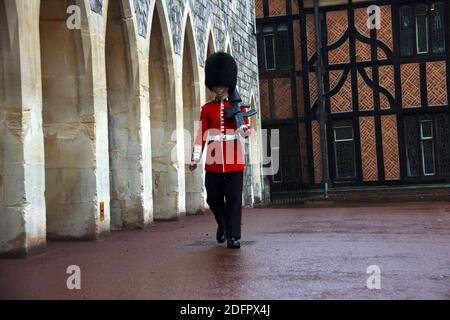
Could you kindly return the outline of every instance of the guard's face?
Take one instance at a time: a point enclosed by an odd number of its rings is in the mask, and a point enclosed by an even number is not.
[[[225,86],[216,86],[212,88],[213,92],[218,96],[224,96],[228,94],[229,87]]]

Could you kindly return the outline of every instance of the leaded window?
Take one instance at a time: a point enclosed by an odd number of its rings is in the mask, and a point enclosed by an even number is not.
[[[260,25],[256,28],[258,52],[258,60],[260,71],[288,70],[291,66],[290,46],[289,33],[289,29],[287,23],[270,23],[272,24]]]
[[[421,175],[420,170],[421,166],[419,160],[420,159],[419,154],[420,153],[418,132],[417,125],[417,120],[415,116],[404,117],[405,140],[407,164],[406,163],[407,175],[409,177],[417,177]]]
[[[423,55],[432,53],[437,54],[445,52],[445,31],[444,6],[443,2],[421,3],[412,2],[408,5],[404,5],[399,8],[399,12],[400,52],[401,56]]]
[[[299,177],[299,162],[298,149],[291,147],[295,145],[296,137],[296,126],[287,126],[282,126],[278,129],[279,131],[279,147],[271,146],[272,153],[276,149],[278,149],[276,154],[279,154],[279,159],[277,159],[279,162],[279,170],[274,173],[273,178],[273,182],[281,183],[285,183],[297,181]]]
[[[436,176],[450,176],[450,146],[449,139],[450,135],[449,120],[448,114],[444,113],[440,113],[433,115],[420,115],[408,116],[404,118],[405,141],[407,177]]]
[[[441,53],[445,51],[445,39],[444,16],[444,3],[436,3],[431,6],[431,19],[432,41],[432,47],[433,53]]]
[[[278,58],[278,68],[283,70],[288,69],[290,65],[289,54],[289,45],[288,28],[286,24],[281,24],[277,26],[277,42],[278,48],[277,46]]]
[[[435,119],[436,135],[436,144],[438,168],[438,174],[441,176],[450,176],[450,134],[449,115],[445,113],[442,113],[437,115]]]
[[[262,48],[261,37],[261,31],[260,27],[257,27],[256,30],[257,48],[258,67],[261,70],[263,68],[264,62],[263,52]]]
[[[274,31],[272,26],[268,26],[263,28],[264,47],[265,67],[266,70],[272,70],[276,68],[275,51],[275,42]]]
[[[427,5],[417,5],[415,13],[416,25],[416,49],[418,54],[428,53],[428,26]]]
[[[431,119],[424,119],[420,121],[420,129],[421,151],[421,157],[422,161],[423,175],[435,175],[436,173],[435,167],[434,144],[433,123]]]
[[[334,146],[335,165],[336,175],[336,179],[354,178],[356,174],[355,157],[355,151],[354,140],[353,127],[351,121],[340,121],[333,124]]]
[[[414,32],[413,25],[413,21],[412,17],[413,11],[410,6],[404,6],[399,9],[400,15],[400,48],[402,56],[408,56],[413,55]]]

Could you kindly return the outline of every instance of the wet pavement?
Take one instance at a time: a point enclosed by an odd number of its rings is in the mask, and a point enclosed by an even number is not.
[[[352,299],[450,299],[450,202],[429,202],[423,203],[393,204],[371,207],[309,208],[285,208],[243,209],[243,237],[241,250],[227,249],[225,245],[215,243],[215,224],[212,214],[184,217],[177,221],[157,222],[147,229],[115,232],[98,242],[49,242],[46,253],[26,259],[0,259],[0,299],[35,298],[52,299]],[[81,268],[81,290],[67,290],[66,280],[70,276],[65,272],[71,264]],[[380,289],[368,289],[366,285],[368,277],[367,268],[374,264],[381,270]]]

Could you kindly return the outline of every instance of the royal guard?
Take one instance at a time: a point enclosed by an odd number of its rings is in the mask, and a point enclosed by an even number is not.
[[[237,65],[233,57],[225,52],[218,52],[209,56],[205,65],[205,86],[216,94],[215,99],[202,106],[200,118],[200,128],[196,136],[190,166],[191,172],[197,168],[197,164],[201,159],[206,144],[207,148],[205,168],[205,185],[207,193],[207,203],[213,212],[218,225],[217,229],[216,238],[219,243],[227,242],[227,248],[240,248],[241,228],[241,218],[243,183],[244,159],[243,139],[250,135],[250,127],[247,117],[243,116],[247,110],[238,103],[241,99],[235,99],[236,95]]]

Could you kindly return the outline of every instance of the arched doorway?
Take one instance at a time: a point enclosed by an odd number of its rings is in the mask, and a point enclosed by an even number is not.
[[[183,115],[184,128],[190,134],[184,137],[190,138],[190,143],[185,143],[186,147],[185,154],[185,164],[190,162],[192,147],[195,132],[195,121],[199,121],[200,113],[199,84],[198,75],[197,58],[195,44],[195,39],[191,22],[190,17],[188,16],[185,29],[183,44],[182,65]],[[185,170],[186,209],[186,214],[197,214],[203,212],[204,205],[203,182],[203,177],[202,170],[198,169],[192,172],[188,169]]]
[[[142,191],[141,172],[138,161],[141,157],[140,127],[139,122],[140,114],[138,95],[135,84],[138,80],[133,72],[133,61],[137,63],[137,54],[132,45],[134,39],[132,25],[127,22],[124,12],[124,0],[110,0],[108,6],[105,53],[107,82],[108,124],[109,150],[110,180],[110,194],[111,228],[114,230],[126,228],[142,228],[145,224],[143,202],[141,195]]]
[[[5,167],[11,160],[7,159],[7,155],[13,155],[6,151],[7,147],[8,139],[6,127],[6,100],[7,96],[6,92],[7,74],[4,69],[7,51],[9,46],[9,35],[6,15],[5,4],[1,2],[0,7],[0,209],[3,216],[6,211],[6,207],[5,186],[7,182],[5,179]],[[2,233],[7,230],[0,230]],[[0,217],[3,219],[6,217]]]
[[[22,103],[20,63],[18,58],[20,54],[18,43],[18,34],[17,9],[14,2],[0,1],[0,8],[0,254],[13,254],[21,255],[27,252],[27,229],[24,222],[27,217],[27,213],[31,209],[29,205],[30,200],[25,189],[26,168],[24,148],[26,143],[24,139],[29,137],[23,132],[25,121]],[[38,221],[29,216],[29,221],[38,225]]]
[[[172,141],[172,135],[176,129],[176,114],[173,73],[168,70],[173,68],[173,64],[169,50],[166,48],[170,48],[167,32],[163,32],[163,21],[161,20],[164,13],[161,4],[156,3],[154,10],[151,29],[149,59],[149,78],[150,112],[152,157],[153,204],[154,216],[156,220],[168,220],[176,218],[179,212],[178,205],[179,190],[178,179],[178,170],[173,164],[172,153],[175,146],[175,141]]]
[[[209,33],[207,48],[206,59],[212,54],[215,52],[215,48],[214,41],[212,35],[212,31],[210,31],[210,35]],[[215,99],[215,94],[211,91],[205,86],[204,85],[206,92],[205,96],[206,98],[206,102],[208,102]]]
[[[41,88],[39,63],[40,55],[29,53],[39,51],[39,29],[34,27],[38,25],[39,3],[30,3],[30,5],[17,7],[18,1],[0,1],[0,255],[16,257],[42,251],[46,244],[46,225],[44,192],[45,188],[44,169],[43,165],[44,157],[42,127]]]
[[[95,114],[92,100],[93,94],[92,73],[89,67],[90,57],[84,55],[89,44],[89,35],[86,18],[86,9],[83,1],[76,1],[83,15],[82,30],[71,30],[66,26],[67,12],[67,1],[53,0],[42,0],[40,10],[40,30],[43,116],[43,125],[45,152],[45,193],[47,216],[47,237],[51,239],[93,239],[97,237],[98,230],[96,218],[98,206],[96,198],[97,187],[96,182]]]

